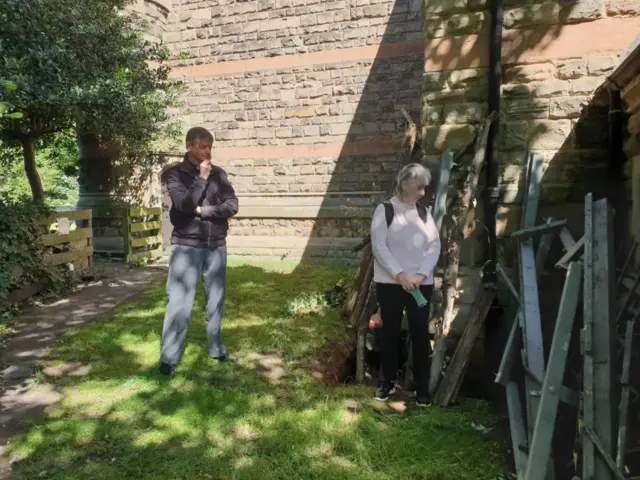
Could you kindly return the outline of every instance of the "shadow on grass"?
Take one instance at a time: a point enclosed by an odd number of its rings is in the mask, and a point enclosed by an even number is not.
[[[168,379],[156,372],[165,297],[163,285],[153,286],[146,295],[87,327],[69,332],[55,347],[43,371],[55,372],[72,363],[84,365],[84,376],[45,377],[63,396],[61,402],[36,419],[28,432],[14,440],[9,447],[15,478],[120,479],[332,478],[494,479],[501,469],[497,443],[475,432],[470,423],[487,421],[487,411],[481,404],[467,403],[459,410],[410,411],[404,416],[377,415],[369,402],[370,392],[355,387],[328,388],[310,378],[303,364],[328,339],[342,332],[338,310],[323,308],[314,315],[293,316],[285,304],[298,296],[319,294],[349,272],[328,267],[301,267],[291,274],[246,265],[229,268],[229,293],[223,331],[228,348],[240,357],[239,363],[218,363],[207,357],[203,294],[197,297],[185,353],[174,378]],[[276,382],[254,365],[255,352],[277,350],[283,372]]]

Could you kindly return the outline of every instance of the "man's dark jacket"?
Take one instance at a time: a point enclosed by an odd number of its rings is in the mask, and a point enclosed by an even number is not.
[[[185,157],[183,161],[164,172],[163,179],[172,201],[170,212],[170,220],[174,228],[170,243],[189,246],[212,248],[225,245],[228,228],[228,219],[236,214],[238,210],[238,199],[225,171],[219,167],[213,166],[207,181],[199,176],[199,168]],[[196,216],[195,211],[199,205],[201,214]]]

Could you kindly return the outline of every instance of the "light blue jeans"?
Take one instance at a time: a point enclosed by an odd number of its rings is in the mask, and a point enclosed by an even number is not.
[[[227,254],[226,247],[201,248],[179,245],[171,245],[168,277],[166,287],[168,301],[164,321],[161,348],[161,361],[175,366],[181,358],[199,278],[202,277],[206,300],[206,327],[208,342],[208,354],[212,357],[220,357],[226,355],[226,349],[221,337],[221,324],[224,308]]]

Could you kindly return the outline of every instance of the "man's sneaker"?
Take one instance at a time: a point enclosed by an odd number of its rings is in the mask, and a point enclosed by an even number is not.
[[[160,372],[165,375],[169,376],[173,376],[173,375],[175,371],[175,366],[164,362],[161,362],[160,368]]]
[[[379,401],[385,401],[392,395],[396,392],[396,388],[395,384],[389,383],[385,383],[377,390],[375,395],[375,399]]]
[[[428,407],[432,405],[431,400],[429,396],[421,394],[417,394],[416,397],[416,405],[419,407]]]
[[[234,357],[227,354],[224,354],[224,355],[217,357],[211,357],[220,362],[226,362],[237,363],[237,359]]]

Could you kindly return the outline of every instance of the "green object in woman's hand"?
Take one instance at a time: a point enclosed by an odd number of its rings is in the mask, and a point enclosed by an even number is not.
[[[426,305],[427,301],[423,295],[419,288],[416,288],[412,290],[407,290],[413,297],[414,298],[416,302],[418,307],[420,308]]]

